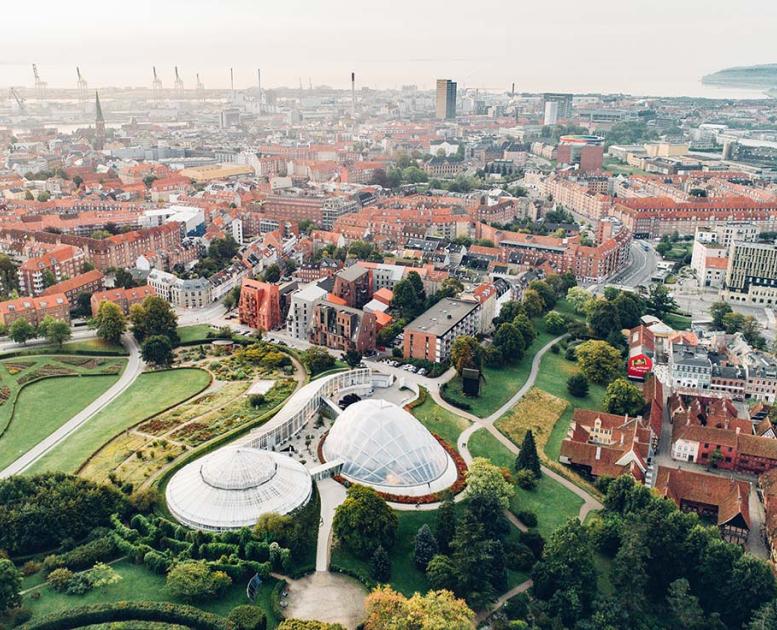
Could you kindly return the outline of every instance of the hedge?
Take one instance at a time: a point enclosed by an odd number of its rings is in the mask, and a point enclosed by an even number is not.
[[[270,602],[271,610],[276,619],[284,619],[284,609],[281,605],[281,594],[287,587],[287,582],[283,579],[279,579],[277,583],[273,587],[270,597]]]
[[[98,624],[126,621],[147,621],[181,625],[197,630],[228,630],[229,625],[226,619],[217,615],[205,612],[191,606],[162,602],[139,601],[135,602],[120,601],[108,603],[91,605],[58,611],[33,620],[21,626],[25,630],[68,630]]]
[[[44,561],[44,570],[50,571],[56,568],[65,567],[74,571],[83,570],[92,567],[96,562],[112,560],[117,556],[117,546],[112,536],[107,536],[96,539],[62,554],[47,556]]]
[[[347,575],[355,579],[365,586],[369,590],[371,590],[379,584],[370,577],[359,571],[338,565],[334,563],[330,563],[329,571],[332,572]]]

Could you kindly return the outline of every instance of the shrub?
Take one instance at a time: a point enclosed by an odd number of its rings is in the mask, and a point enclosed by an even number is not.
[[[587,396],[589,391],[589,383],[587,378],[583,374],[579,373],[571,376],[567,381],[567,391],[573,396],[579,398],[583,398]]]
[[[256,606],[248,605],[241,605],[232,609],[228,616],[228,620],[234,625],[235,630],[265,630],[267,626],[267,619],[262,609]]]
[[[91,591],[94,587],[93,583],[88,573],[89,572],[75,573],[68,583],[65,592],[69,595],[83,595]]]
[[[116,555],[117,549],[115,542],[112,536],[104,536],[77,547],[63,554],[47,556],[44,561],[43,567],[46,572],[59,567],[66,567],[74,571],[86,569],[90,567],[99,561],[105,561],[113,559]]]
[[[154,573],[161,575],[165,575],[167,572],[171,564],[171,559],[165,555],[156,551],[150,551],[143,556],[143,564]]]
[[[42,562],[31,560],[26,562],[25,562],[21,569],[22,574],[25,576],[29,576],[34,574],[41,570],[42,566]]]
[[[524,469],[516,472],[515,478],[517,485],[523,489],[528,490],[532,490],[536,487],[537,479],[535,473],[528,469]]]
[[[537,517],[535,513],[527,510],[524,510],[517,512],[516,517],[528,527],[536,527],[537,523]]]
[[[544,550],[545,542],[543,538],[539,532],[533,531],[529,531],[525,532],[520,532],[519,537],[520,543],[528,547],[537,559],[540,559]]]
[[[219,595],[231,585],[232,580],[224,571],[212,570],[204,561],[185,561],[174,566],[167,574],[166,583],[167,588],[172,596],[188,601],[195,601],[215,597]]]
[[[515,571],[519,571],[526,572],[531,570],[537,560],[531,549],[527,546],[519,543],[509,550],[507,558],[507,563],[509,568]]]
[[[65,592],[70,582],[74,575],[72,571],[66,568],[56,568],[47,576],[47,584],[54,590],[58,592]]]

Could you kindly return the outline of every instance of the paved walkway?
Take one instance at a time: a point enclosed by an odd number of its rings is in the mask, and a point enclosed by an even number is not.
[[[130,387],[143,370],[145,365],[141,358],[138,344],[130,333],[125,333],[122,340],[125,347],[129,352],[128,362],[118,381],[99,397],[56,430],[0,472],[0,479],[22,473],[68,437],[72,433],[82,426]]]
[[[529,589],[533,585],[533,581],[529,579],[513,588],[503,594],[494,602],[488,607],[476,615],[476,623],[482,623],[494,612],[498,610],[510,599],[516,595]]]
[[[318,487],[321,501],[321,518],[317,543],[316,572],[327,572],[329,567],[333,520],[336,508],[346,499],[346,490],[343,485],[333,479],[329,478],[316,482]]]
[[[284,611],[285,618],[316,620],[333,624],[338,623],[350,630],[354,629],[363,621],[365,614],[364,601],[367,593],[362,585],[352,578],[340,574],[324,572],[316,572],[301,579],[288,582],[288,597],[281,601],[287,605]]]

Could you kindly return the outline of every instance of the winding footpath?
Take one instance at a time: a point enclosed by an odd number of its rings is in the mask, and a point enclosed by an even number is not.
[[[130,333],[125,333],[122,338],[123,345],[129,352],[128,362],[118,381],[94,401],[0,472],[0,479],[22,473],[62,442],[70,435],[86,423],[128,389],[143,371],[145,366],[140,354],[140,349],[134,337]]]

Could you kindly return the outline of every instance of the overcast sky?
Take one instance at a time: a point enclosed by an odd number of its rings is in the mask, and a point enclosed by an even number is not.
[[[150,85],[152,63],[166,85],[172,86],[173,66],[177,64],[187,86],[192,86],[197,71],[207,87],[228,87],[230,65],[235,68],[237,88],[253,85],[259,66],[266,87],[312,82],[347,88],[351,69],[357,72],[357,84],[391,88],[410,83],[429,89],[436,77],[457,79],[464,87],[508,89],[513,80],[518,90],[619,91],[672,95],[692,92],[701,75],[727,66],[777,62],[777,1],[773,0],[517,0],[466,1],[462,0],[245,0],[37,0],[33,2],[2,0],[0,7],[0,85],[32,85],[30,64],[36,62],[44,79],[54,86],[75,87],[75,64],[79,66],[92,87],[107,85]]]

